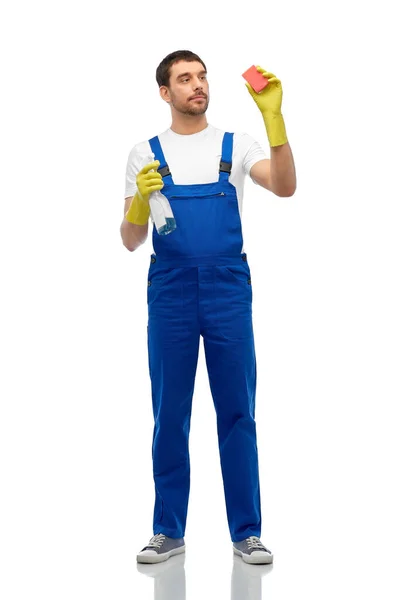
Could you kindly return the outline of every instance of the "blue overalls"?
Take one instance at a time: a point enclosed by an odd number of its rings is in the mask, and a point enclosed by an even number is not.
[[[168,198],[178,227],[170,234],[161,237],[153,227],[153,248],[148,277],[148,346],[153,410],[155,422],[152,449],[155,496],[153,531],[174,538],[184,537],[189,496],[190,470],[188,446],[192,401],[198,357],[200,335],[203,335],[206,363],[210,386],[217,417],[218,440],[228,522],[232,541],[241,541],[251,535],[261,536],[260,491],[255,419],[256,363],[252,321],[252,295],[251,276],[246,254],[242,252],[243,243],[241,223],[235,186],[228,181],[232,161],[233,133],[224,133],[218,181],[205,184],[175,185],[157,136],[149,140],[163,178],[164,186],[162,192]]]

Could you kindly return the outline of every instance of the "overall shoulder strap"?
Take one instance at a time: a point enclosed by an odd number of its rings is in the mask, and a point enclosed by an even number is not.
[[[160,162],[160,166],[157,171],[162,175],[163,181],[166,183],[173,183],[172,176],[170,172],[169,167],[165,159],[158,136],[155,136],[149,140],[149,142],[151,149],[155,156],[155,160],[157,160]]]
[[[224,135],[222,145],[222,153],[220,165],[219,170],[219,181],[228,181],[232,166],[233,139],[233,132],[225,132]]]

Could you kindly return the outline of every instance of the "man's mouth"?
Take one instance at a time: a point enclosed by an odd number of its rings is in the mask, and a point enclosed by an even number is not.
[[[190,99],[190,100],[205,99],[205,96],[201,95],[200,96],[196,96]]]

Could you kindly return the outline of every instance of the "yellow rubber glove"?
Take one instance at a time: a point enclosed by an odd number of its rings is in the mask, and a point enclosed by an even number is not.
[[[264,70],[264,69],[257,65],[257,70],[268,79],[268,85],[259,93],[255,92],[251,86],[246,82],[246,86],[250,94],[261,112],[267,133],[269,141],[271,147],[283,145],[288,142],[286,133],[285,124],[281,113],[282,97],[282,88],[280,80],[273,74]]]
[[[150,194],[154,191],[162,189],[164,185],[161,174],[156,171],[151,170],[156,169],[160,166],[160,161],[155,161],[144,166],[136,177],[137,191],[131,202],[128,210],[125,215],[126,220],[137,225],[146,225],[150,215],[150,209],[149,200]]]

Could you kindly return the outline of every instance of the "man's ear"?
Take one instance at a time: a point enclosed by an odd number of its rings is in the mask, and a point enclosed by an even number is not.
[[[161,98],[168,103],[170,103],[170,98],[169,91],[167,87],[168,86],[160,86],[159,91]]]

